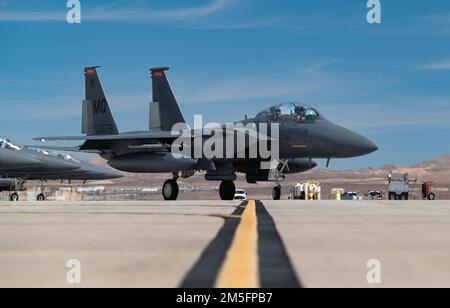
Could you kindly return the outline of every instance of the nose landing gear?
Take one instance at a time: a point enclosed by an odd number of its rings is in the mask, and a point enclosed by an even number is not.
[[[277,201],[281,199],[281,187],[279,184],[277,187],[276,185],[273,189],[272,196],[274,198],[272,199]]]
[[[271,179],[276,182],[276,186],[273,188],[272,195],[273,200],[277,201],[281,200],[281,196],[282,192],[281,183],[286,179],[285,174],[284,176],[285,171],[289,171],[289,169],[288,160],[278,160],[280,161],[275,161],[273,162],[273,166],[270,173],[269,174],[269,179]]]

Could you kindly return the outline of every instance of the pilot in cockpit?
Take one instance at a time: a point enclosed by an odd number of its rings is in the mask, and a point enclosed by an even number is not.
[[[270,108],[270,114],[275,118],[280,118],[281,116],[281,110],[279,106],[274,106]]]
[[[313,123],[321,118],[318,112],[313,108],[302,105],[298,105],[293,103],[284,103],[284,104],[273,106],[266,110],[258,114],[257,117],[263,117],[271,120],[278,121],[288,121],[302,123]]]
[[[295,113],[297,117],[298,122],[299,121],[301,121],[305,120],[305,114],[306,110],[305,107],[301,106],[296,106],[295,109]]]

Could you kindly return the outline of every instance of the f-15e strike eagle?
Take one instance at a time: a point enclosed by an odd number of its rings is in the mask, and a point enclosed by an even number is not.
[[[166,76],[167,68],[155,68],[151,70],[153,94],[153,101],[150,107],[150,130],[134,132],[120,133],[115,122],[98,76],[97,67],[89,67],[84,70],[85,76],[86,97],[83,103],[82,133],[86,136],[76,137],[39,137],[34,140],[48,141],[79,140],[85,143],[71,150],[97,153],[107,160],[109,165],[121,171],[137,173],[169,173],[174,176],[163,184],[162,192],[165,200],[176,200],[179,194],[178,177],[188,178],[198,171],[204,171],[206,181],[220,181],[220,196],[222,200],[233,200],[236,188],[234,182],[237,178],[237,173],[244,173],[249,183],[266,182],[274,182],[273,199],[279,200],[281,196],[281,182],[285,179],[285,175],[304,172],[315,167],[314,158],[330,160],[334,158],[348,158],[366,155],[377,150],[377,146],[363,136],[334,124],[329,121],[315,109],[302,104],[288,102],[271,107],[252,118],[236,122],[234,126],[222,125],[222,131],[198,129],[191,130],[186,123]],[[215,156],[207,155],[202,149],[208,145]],[[277,154],[272,156],[263,155],[262,143],[269,152]],[[245,141],[242,146],[235,138]],[[211,142],[212,137],[217,137]]]
[[[45,150],[36,147],[19,145],[5,138],[0,138],[0,192],[5,191],[11,192],[10,201],[19,201],[19,195],[17,192],[26,190],[26,181],[30,181],[34,180],[40,182],[39,188],[40,192],[37,195],[37,201],[43,201],[46,199],[44,183],[48,180],[78,180],[82,181],[115,179],[123,176],[121,174],[109,168],[100,167],[89,163],[80,161],[68,154]]]

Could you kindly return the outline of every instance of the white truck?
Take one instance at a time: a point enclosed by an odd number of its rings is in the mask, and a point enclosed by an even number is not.
[[[404,174],[401,179],[397,180],[393,179],[392,173],[389,173],[388,177],[389,185],[389,200],[409,200],[410,193],[411,189],[411,184],[414,187],[417,182],[417,179],[413,180],[409,180],[409,176],[408,174]]]

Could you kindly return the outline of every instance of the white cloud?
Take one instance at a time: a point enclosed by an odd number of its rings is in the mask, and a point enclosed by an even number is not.
[[[135,8],[119,7],[112,8],[106,7],[98,7],[94,9],[83,11],[83,20],[93,21],[122,22],[145,22],[168,21],[184,21],[208,16],[220,12],[229,6],[234,0],[214,0],[202,6],[163,10],[139,9]],[[52,22],[65,22],[67,13],[65,10],[57,11],[41,11],[35,10],[7,9],[0,13],[0,22],[16,21]],[[9,2],[1,2],[6,6]]]
[[[276,104],[280,99],[283,101],[297,101],[306,95],[317,93],[325,90],[330,91],[334,91],[339,89],[343,86],[341,81],[333,75],[325,72],[326,66],[335,62],[327,61],[326,62],[312,63],[304,66],[301,70],[282,72],[275,71],[271,74],[260,76],[237,75],[231,78],[213,81],[205,80],[201,82],[194,78],[190,78],[181,83],[178,92],[184,103],[191,104],[198,104],[216,102],[234,102],[255,100],[266,101],[272,100]]]
[[[432,23],[436,25],[449,25],[450,23],[450,13],[442,13],[440,14],[431,14],[423,16],[419,16],[421,17],[419,19]]]
[[[432,14],[420,16],[417,18],[417,22],[411,25],[411,34],[414,34],[416,37],[418,34],[423,35],[442,36],[446,36],[450,35],[450,13],[445,12],[438,14]]]
[[[132,9],[104,9],[100,8],[86,12],[85,17],[86,20],[97,21],[135,21],[142,22],[165,21],[176,21],[187,20],[204,17],[217,13],[227,7],[233,0],[215,0],[203,6],[195,7],[166,10]]]
[[[384,82],[365,95],[364,90],[368,88],[369,80],[351,75],[333,73],[328,66],[336,61],[323,61],[303,65],[300,70],[293,69],[277,71],[263,75],[239,75],[220,79],[187,75],[181,77],[174,75],[169,78],[182,109],[207,113],[214,110],[208,109],[211,104],[219,110],[228,110],[230,103],[242,105],[242,110],[224,116],[223,121],[237,120],[236,115],[246,111],[253,115],[269,105],[291,100],[313,105],[330,120],[352,129],[361,130],[404,129],[437,126],[450,127],[450,98],[436,96],[408,97],[392,92],[391,85]],[[2,111],[5,119],[13,119],[20,113],[26,120],[37,121],[53,118],[62,121],[66,119],[74,120],[81,117],[81,102],[83,93],[80,87],[80,96],[67,95],[48,99],[41,97],[21,99],[20,97],[9,98],[0,96],[0,104],[8,102],[11,107]],[[124,87],[118,87],[105,83],[105,88],[113,113],[117,117],[119,126],[130,126],[129,117],[139,116],[139,122],[131,122],[145,128],[151,93],[148,87],[123,91]],[[374,93],[385,93],[379,96]]]
[[[419,69],[426,70],[450,70],[450,60],[445,61],[437,62],[425,64],[418,67]]]

